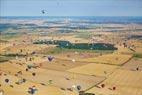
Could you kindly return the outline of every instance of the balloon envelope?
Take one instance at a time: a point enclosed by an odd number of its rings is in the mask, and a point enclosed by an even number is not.
[[[8,83],[9,81],[9,79],[5,79],[5,82]]]
[[[48,60],[51,62],[52,61],[54,57],[50,56],[49,55]]]

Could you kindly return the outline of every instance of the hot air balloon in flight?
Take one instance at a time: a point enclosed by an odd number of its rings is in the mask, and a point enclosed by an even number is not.
[[[50,62],[55,58],[53,56],[48,56],[48,61]]]

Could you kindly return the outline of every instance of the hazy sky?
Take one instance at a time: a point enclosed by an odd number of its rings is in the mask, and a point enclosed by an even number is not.
[[[142,0],[0,0],[0,15],[3,16],[42,16],[40,15],[47,16],[142,16]],[[47,13],[45,14],[41,14],[41,10],[43,10],[43,9],[47,11]]]

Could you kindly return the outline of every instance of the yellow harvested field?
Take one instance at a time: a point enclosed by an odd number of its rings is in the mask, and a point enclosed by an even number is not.
[[[128,62],[122,66],[122,69],[126,69],[134,71],[136,71],[136,68],[139,68],[139,71],[142,71],[142,58],[134,58],[132,59]]]
[[[91,75],[102,76],[106,76],[106,77],[110,75],[112,72],[118,68],[118,66],[114,66],[110,65],[100,64],[91,63],[86,65],[85,65],[71,69],[70,69],[66,71],[77,73]]]
[[[119,47],[117,48],[119,49],[114,52],[110,54],[104,54],[100,55],[99,53],[94,53],[90,54],[92,53],[88,54],[90,53],[87,54],[87,52],[85,52],[81,54],[77,52],[67,54],[67,53],[60,54],[56,56],[58,58],[62,60],[68,60],[72,61],[70,60],[75,59],[77,63],[78,62],[94,63],[98,63],[107,64],[116,65],[120,65],[126,62],[130,59],[132,58],[132,51],[127,48]],[[67,57],[67,55],[70,55],[70,57]],[[86,57],[83,57],[84,56]]]
[[[136,47],[142,47],[142,41],[140,40],[133,40],[131,38],[128,42],[129,45],[134,45]]]
[[[113,53],[122,54],[130,54],[134,52],[130,50],[131,49],[125,48],[122,46],[115,46],[119,49]]]
[[[12,46],[12,44],[8,43],[9,44],[5,43],[7,44],[3,43],[0,43],[0,53],[6,48],[10,46]]]
[[[46,61],[47,63],[48,61],[49,60],[45,57],[39,56],[32,56],[26,59],[28,60],[26,62],[25,58],[18,58],[17,60],[15,56],[15,59],[11,60],[11,61],[16,63],[16,62],[29,64],[34,65],[34,64],[37,65],[35,64],[39,65],[38,64]]]
[[[95,93],[95,95],[118,95],[113,93],[115,93],[115,92],[111,90],[110,90],[107,88],[102,88],[104,89],[100,88],[99,88],[95,86],[95,87],[92,88],[85,92],[91,93]]]
[[[142,53],[142,41],[140,40],[129,40],[128,43],[128,45],[133,46],[133,50],[134,49],[136,53]]]
[[[135,49],[136,53],[142,53],[142,47],[138,47],[136,48]]]
[[[47,60],[41,63],[39,64],[42,64],[42,68],[56,70],[65,71],[69,69],[73,68],[87,64],[87,63],[80,62],[76,62],[74,63],[70,60],[63,60],[57,59],[55,58],[52,62],[46,61],[48,60],[46,59]]]
[[[114,54],[110,54],[104,55],[94,58],[82,59],[81,61],[89,62],[93,62],[96,63],[94,62],[99,63],[109,64],[120,65],[124,63],[129,60],[132,56],[130,55],[118,54],[112,53]]]
[[[5,51],[8,53],[20,53],[20,50],[22,50],[22,54],[28,53],[32,53],[31,52],[40,50],[50,47],[46,45],[41,45],[27,44],[22,45],[24,44],[19,45],[21,44],[13,46],[12,46],[5,48]]]
[[[98,86],[100,87],[101,84],[105,84],[105,87],[103,88],[97,88],[98,90],[97,89],[96,91],[96,87],[89,90],[86,92],[90,92],[99,93],[95,95],[110,95],[110,94],[115,95],[142,95],[142,84],[141,86],[142,82],[142,73],[141,71],[137,71],[123,70],[120,69],[118,70],[108,77],[108,79],[107,79],[102,83]],[[112,90],[113,87],[116,87],[116,90]],[[109,94],[107,94],[108,92]],[[109,90],[111,91],[108,91]]]
[[[88,43],[89,41],[89,40],[81,38],[77,38],[76,35],[68,35],[64,36],[60,36],[46,37],[41,37],[38,39],[43,40],[47,39],[48,40],[54,38],[54,40],[63,40],[70,41],[72,43]]]
[[[0,81],[1,86],[0,89],[2,88],[4,91],[4,95],[29,95],[28,91],[29,89],[27,88],[34,86],[36,86],[38,90],[36,93],[36,95],[48,95],[45,93],[48,93],[50,95],[63,95],[64,92],[59,88],[52,86],[44,86],[40,84],[38,84],[34,82],[30,81],[26,81],[25,83],[20,85],[14,83],[20,80],[22,78],[18,77],[17,77],[7,74],[6,76],[2,75]],[[9,83],[5,83],[5,79],[9,79],[10,80]],[[75,95],[75,93],[71,93],[70,95]],[[9,86],[11,85],[14,87]]]
[[[27,79],[28,81],[32,81],[37,83],[39,84],[44,83],[45,85],[49,85],[49,80],[52,80],[53,83],[51,85],[62,88],[66,89],[68,88],[72,88],[72,86],[76,84],[76,85],[80,85],[82,86],[82,90],[83,90],[87,89],[95,85],[96,84],[97,84],[101,81],[105,79],[102,77],[98,77],[86,75],[73,73],[68,72],[64,71],[49,70],[40,68],[35,69],[33,68],[28,71],[24,70],[26,69],[26,67],[24,64],[23,66],[13,63],[3,63],[1,64],[0,65],[1,71],[5,72],[9,74],[14,75],[18,73],[16,72],[22,71],[22,75],[17,75],[20,77]],[[36,73],[36,76],[32,76],[32,73]]]

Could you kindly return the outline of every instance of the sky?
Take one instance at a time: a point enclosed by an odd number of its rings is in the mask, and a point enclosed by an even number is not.
[[[0,16],[142,16],[142,0],[0,0]],[[46,10],[44,15],[41,12],[41,10]]]

